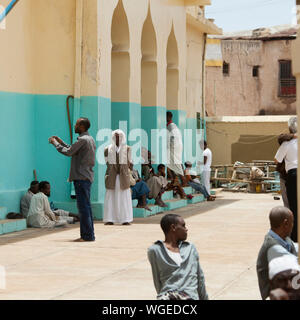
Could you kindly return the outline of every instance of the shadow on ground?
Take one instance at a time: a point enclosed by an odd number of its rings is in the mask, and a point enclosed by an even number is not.
[[[221,206],[225,206],[241,200],[235,199],[223,199],[221,195],[216,201],[212,202],[203,202],[196,204],[189,205],[189,206],[170,211],[145,218],[138,218],[134,219],[134,224],[158,224],[163,216],[168,213],[175,213],[181,216],[186,219],[192,216],[206,213]],[[50,234],[63,232],[72,229],[78,229],[78,238],[80,234],[79,231],[79,222],[74,225],[69,225],[65,227],[53,229],[39,229],[29,228],[23,231],[8,234],[0,235],[0,246],[10,244],[16,243],[22,241],[41,237],[46,236]],[[95,225],[99,224],[103,224],[103,221],[95,221]],[[72,242],[72,239],[69,241]]]

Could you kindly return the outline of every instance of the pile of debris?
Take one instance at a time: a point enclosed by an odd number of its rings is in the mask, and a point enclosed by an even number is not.
[[[276,170],[276,166],[274,161],[253,160],[251,163],[236,162],[232,165],[226,165],[212,166],[212,177],[211,179],[216,187],[221,187],[225,191],[258,193],[263,192],[274,192],[280,190],[280,183],[279,174]]]

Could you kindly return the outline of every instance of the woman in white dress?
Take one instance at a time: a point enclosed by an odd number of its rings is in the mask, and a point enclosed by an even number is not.
[[[132,163],[131,158],[131,148],[126,145],[126,138],[125,133],[121,130],[117,130],[112,132],[112,144],[105,148],[104,154],[107,167],[105,178],[106,194],[104,204],[104,215],[103,222],[107,225],[112,225],[116,223],[124,225],[129,225],[133,220],[133,212],[130,185],[130,180],[129,165]]]

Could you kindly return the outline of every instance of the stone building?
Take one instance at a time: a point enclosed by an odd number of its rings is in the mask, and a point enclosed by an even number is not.
[[[71,185],[67,180],[71,161],[58,153],[48,142],[48,138],[53,135],[59,136],[67,142],[71,142],[66,103],[68,96],[70,110],[71,132],[77,117],[84,116],[91,120],[91,133],[97,142],[98,154],[102,154],[102,143],[110,144],[110,138],[96,135],[100,129],[117,129],[121,121],[127,124],[125,130],[127,134],[133,129],[143,129],[146,133],[166,127],[166,110],[172,110],[175,121],[181,129],[190,128],[195,130],[198,124],[197,119],[203,118],[204,102],[203,90],[204,86],[204,51],[207,34],[221,34],[221,30],[212,22],[205,18],[205,5],[211,4],[209,0],[27,0],[18,2],[6,18],[5,27],[0,29],[1,50],[0,55],[0,125],[4,135],[0,142],[1,156],[0,163],[0,207],[6,207],[8,211],[19,212],[19,200],[34,178],[32,170],[36,170],[38,180],[49,180],[53,188],[52,198],[61,208],[76,210],[76,202],[71,199]],[[105,192],[104,183],[105,165],[97,163],[91,199],[95,217],[101,219]],[[2,5],[7,6],[11,1],[3,0]],[[76,137],[73,131],[73,142]]]
[[[297,31],[296,27],[286,26],[281,26],[267,29],[263,28],[251,31],[229,34],[209,40],[214,42],[215,51],[219,49],[221,58],[215,63],[208,64],[206,70],[206,111],[208,116],[244,116],[267,115],[290,115],[296,113],[296,81],[292,73],[292,54],[291,50],[292,44],[295,40]]]

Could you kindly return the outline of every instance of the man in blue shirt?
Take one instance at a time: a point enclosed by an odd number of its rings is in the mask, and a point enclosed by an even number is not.
[[[200,266],[198,253],[194,245],[186,241],[187,237],[187,230],[184,219],[181,216],[173,214],[166,214],[161,220],[161,227],[165,235],[165,241],[158,241],[148,249],[148,258],[151,265],[154,284],[157,292],[157,298],[160,300],[208,300],[208,296],[206,292],[204,275]]]
[[[264,242],[260,250],[257,261],[257,271],[259,286],[262,298],[265,299],[269,296],[270,292],[269,271],[268,265],[271,260],[280,256],[287,254],[291,254],[297,256],[298,252],[298,248],[297,244],[293,242],[290,238],[294,223],[294,217],[292,211],[285,207],[279,206],[272,209],[270,213],[269,217],[271,228],[267,235],[265,237]]]

